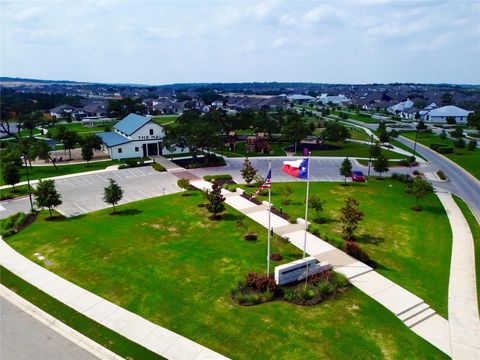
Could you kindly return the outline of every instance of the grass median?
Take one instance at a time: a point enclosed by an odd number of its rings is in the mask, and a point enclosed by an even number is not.
[[[120,215],[110,215],[110,209],[58,221],[45,221],[42,213],[33,224],[7,240],[16,250],[50,270],[107,299],[156,323],[202,344],[229,357],[240,359],[308,358],[325,359],[347,359],[351,357],[381,359],[388,353],[390,358],[445,358],[444,354],[409,330],[394,315],[356,288],[346,292],[334,299],[312,307],[297,306],[281,301],[276,301],[254,306],[239,306],[230,299],[230,291],[248,271],[264,272],[266,265],[266,230],[228,206],[221,221],[208,221],[206,209],[202,206],[203,198],[199,191],[160,197],[119,206]],[[300,258],[302,252],[288,243],[274,240],[272,244],[273,250],[283,255],[285,262]],[[257,241],[248,241],[243,239],[246,229],[259,235]],[[46,257],[41,262],[33,255],[36,251]]]

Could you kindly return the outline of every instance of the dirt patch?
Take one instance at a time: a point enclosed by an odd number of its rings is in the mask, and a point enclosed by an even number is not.
[[[155,229],[160,229],[163,227],[159,224],[150,224],[149,226]]]

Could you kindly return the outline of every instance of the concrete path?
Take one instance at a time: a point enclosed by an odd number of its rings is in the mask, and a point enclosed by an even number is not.
[[[351,257],[339,249],[310,233],[307,233],[306,250],[307,254],[316,258],[320,261],[329,261],[335,270],[345,275],[353,285],[394,313],[407,327],[448,355],[451,355],[448,321],[441,317],[420,298],[381,275],[376,272],[369,266]],[[242,196],[243,190],[239,189],[233,193],[222,188],[222,193],[226,199],[226,203],[244,214],[264,227],[268,227],[268,216],[267,205],[257,205]],[[288,221],[274,214],[271,214],[271,226],[275,233],[285,238],[296,247],[303,250],[304,242],[304,231],[299,224],[292,224]],[[203,190],[211,189],[212,184],[203,180],[191,181],[193,186]]]
[[[168,172],[173,171],[181,171],[185,170],[185,169],[176,164],[162,156],[150,156],[151,159],[155,162],[163,166]]]
[[[168,359],[188,360],[217,359],[227,359],[227,358],[203,346],[167,329],[153,323],[102,298],[72,283],[36,264],[15,251],[0,238],[0,264],[31,284],[75,310],[129,339],[154,352]]]
[[[448,298],[448,307],[451,342],[453,359],[480,359],[480,323],[477,298],[474,247],[473,237],[468,224],[463,214],[450,194],[446,192],[442,192],[437,194],[447,213],[450,223],[453,235]]]

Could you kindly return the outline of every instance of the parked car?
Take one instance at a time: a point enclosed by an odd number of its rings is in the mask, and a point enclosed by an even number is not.
[[[365,182],[366,180],[366,179],[362,171],[352,171],[351,176],[353,182]]]

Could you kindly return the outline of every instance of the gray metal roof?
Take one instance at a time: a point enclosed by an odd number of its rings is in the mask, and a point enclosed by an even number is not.
[[[131,141],[127,138],[115,132],[104,132],[102,133],[98,133],[97,136],[98,136],[102,139],[103,143],[107,145],[109,147],[119,145]]]
[[[433,110],[429,111],[429,115],[432,116],[449,117],[447,116],[454,117],[462,117],[467,116],[470,112],[461,108],[452,105],[448,105],[443,107],[437,108]]]
[[[150,121],[152,120],[149,118],[135,114],[131,113],[119,122],[118,123],[114,125],[114,128],[124,133],[129,136],[130,135]]]

